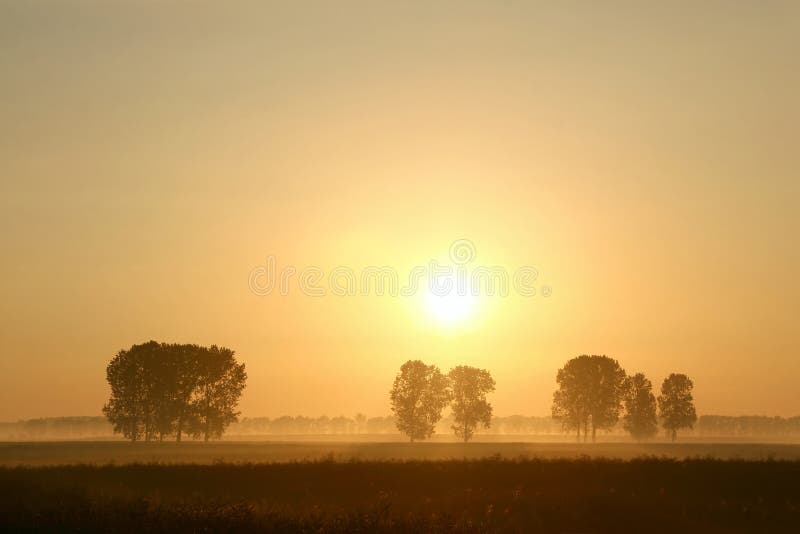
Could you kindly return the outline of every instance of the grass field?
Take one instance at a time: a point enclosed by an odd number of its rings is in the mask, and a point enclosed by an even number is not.
[[[706,458],[764,460],[769,459],[800,460],[800,444],[712,443],[691,442],[683,443],[646,443],[617,442],[588,444],[566,443],[520,443],[478,442],[466,444],[450,442],[425,442],[419,443],[397,442],[338,442],[288,441],[260,442],[252,441],[133,443],[118,441],[68,441],[64,442],[0,442],[0,465],[54,465],[84,463],[98,464],[144,462],[178,463],[255,462],[284,462],[329,459],[344,461],[354,459],[366,461],[383,460],[429,460],[478,459],[498,456],[507,459],[530,458],[574,458],[583,456],[626,459],[650,456],[677,458]]]
[[[176,443],[71,442],[65,443],[6,443],[0,445],[0,531],[146,531],[177,532],[258,530],[273,532],[794,532],[800,523],[800,446],[786,445],[700,444],[630,444],[430,443]]]

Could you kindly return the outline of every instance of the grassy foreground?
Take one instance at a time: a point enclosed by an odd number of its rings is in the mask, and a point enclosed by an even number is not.
[[[0,529],[97,532],[120,531],[186,532],[259,530],[269,532],[499,532],[796,532],[800,521],[800,462],[693,459],[541,459],[507,460],[497,458],[480,460],[424,461],[328,461],[263,464],[139,464],[108,466],[78,465],[42,467],[0,467]]]
[[[102,464],[151,463],[216,463],[312,461],[331,458],[342,461],[354,459],[365,461],[479,459],[497,456],[507,459],[526,457],[542,459],[556,459],[590,457],[629,459],[645,456],[666,457],[680,459],[701,457],[756,460],[775,459],[800,461],[800,445],[784,443],[715,443],[693,442],[663,443],[605,442],[593,444],[540,442],[477,442],[466,444],[455,442],[423,442],[419,443],[395,442],[248,441],[133,443],[122,441],[67,441],[63,442],[0,442],[0,465],[52,465],[86,463]]]

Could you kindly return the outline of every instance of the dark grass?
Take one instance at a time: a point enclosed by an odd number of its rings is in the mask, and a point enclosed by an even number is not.
[[[85,465],[0,468],[0,528],[7,531],[64,531],[105,532],[113,531],[202,532],[259,530],[269,532],[689,532],[800,532],[800,462],[653,458],[618,460],[588,458],[580,459],[488,459],[464,461],[327,461],[262,464],[139,464],[108,466]]]
[[[0,465],[49,465],[83,463],[113,463],[122,464],[136,462],[186,463],[243,462],[281,462],[327,458],[331,456],[338,460],[359,459],[369,461],[398,460],[420,460],[479,459],[499,455],[504,458],[572,458],[585,456],[628,459],[644,456],[671,457],[681,459],[689,457],[711,457],[723,459],[775,459],[800,460],[800,444],[714,443],[690,442],[665,443],[602,442],[594,444],[531,442],[504,443],[490,442],[461,443],[433,442],[412,443],[402,442],[259,442],[255,441],[132,443],[121,441],[72,441],[68,442],[0,442]]]

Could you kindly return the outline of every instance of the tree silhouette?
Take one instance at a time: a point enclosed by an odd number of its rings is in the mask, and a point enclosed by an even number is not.
[[[659,413],[663,426],[674,442],[677,437],[677,430],[684,428],[692,429],[697,417],[692,397],[693,382],[684,374],[677,374],[673,373],[662,382],[661,393],[658,398]]]
[[[192,396],[200,385],[201,375],[198,371],[202,355],[205,349],[197,345],[174,345],[173,350],[173,356],[175,364],[175,406],[174,413],[176,441],[181,442],[184,430],[195,422],[195,414],[192,404]]]
[[[172,434],[174,417],[176,409],[175,380],[177,370],[176,361],[166,355],[171,355],[172,346],[153,344],[145,354],[142,371],[143,371],[146,406],[145,440],[149,441],[157,436],[162,441],[164,437]]]
[[[652,383],[640,372],[626,379],[625,404],[626,413],[623,419],[623,427],[634,439],[641,440],[654,436],[658,430],[658,424],[656,412],[656,399],[652,392]]]
[[[201,352],[197,362],[199,376],[192,406],[190,428],[193,435],[197,437],[202,436],[206,442],[212,437],[220,437],[229,424],[237,420],[239,413],[235,409],[239,398],[244,388],[247,377],[244,364],[236,363],[233,350],[212,346]]]
[[[127,438],[134,442],[140,439],[143,433],[144,391],[140,352],[147,350],[142,346],[133,345],[129,351],[122,350],[108,363],[106,371],[107,379],[111,389],[111,395],[109,401],[103,408],[103,412],[113,426],[115,432],[121,433]]]
[[[582,355],[568,361],[557,373],[557,381],[559,389],[554,393],[552,411],[553,418],[561,420],[563,429],[576,430],[579,440],[582,427],[586,442],[590,423],[592,430],[592,441],[596,441],[596,429],[609,429],[619,420],[626,376],[624,371],[616,360],[606,356],[590,355]]]
[[[102,410],[117,432],[134,441],[144,438],[147,442],[156,437],[160,440],[174,434],[179,442],[185,428],[190,428],[193,434],[208,437],[220,436],[229,423],[236,420],[235,406],[244,387],[246,376],[243,364],[236,363],[231,350],[214,346],[207,348],[191,345],[166,344],[150,341],[119,352],[107,366],[107,379],[111,388],[111,397]]]
[[[456,436],[462,438],[465,443],[469,441],[478,425],[483,424],[487,429],[491,424],[492,406],[486,400],[486,394],[495,390],[495,382],[488,371],[468,366],[457,366],[449,372],[448,376],[450,380],[452,391],[452,407],[454,423],[451,428],[455,431]]]
[[[354,417],[355,432],[359,434],[366,433],[366,428],[367,418],[365,414],[358,412]]]
[[[396,417],[396,424],[398,429],[409,437],[411,442],[417,439],[424,439],[429,437],[433,434],[435,425],[441,418],[441,412],[450,400],[449,381],[435,365],[428,366],[419,360],[410,360],[401,366],[400,372],[396,375],[390,395],[392,410]]]

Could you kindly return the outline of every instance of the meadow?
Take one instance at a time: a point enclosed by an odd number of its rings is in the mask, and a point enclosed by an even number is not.
[[[796,532],[800,516],[800,451],[799,445],[626,443],[571,444],[567,443],[272,443],[244,442],[134,443],[113,442],[5,443],[0,446],[0,526],[4,530],[30,530],[104,532],[148,531],[177,532],[259,530],[269,532],[476,532]]]
[[[292,439],[264,441],[217,441],[205,443],[201,441],[132,443],[120,440],[78,441],[0,442],[0,466],[39,466],[73,464],[182,463],[210,464],[217,463],[267,463],[329,460],[342,461],[471,460],[495,457],[510,460],[531,458],[542,459],[602,458],[626,460],[643,457],[659,457],[675,459],[700,458],[758,460],[800,460],[800,443],[707,442],[701,441],[635,443],[628,440],[605,441],[592,444],[557,441],[522,441],[525,436],[514,436],[518,441],[486,441],[466,443],[435,439],[427,442],[387,441],[381,436],[366,437],[358,442],[351,439],[301,439],[293,435]]]

